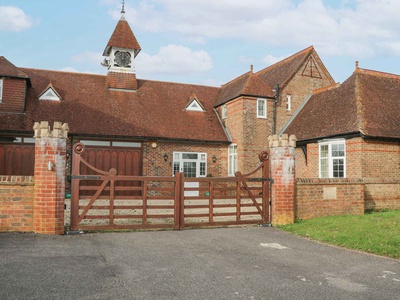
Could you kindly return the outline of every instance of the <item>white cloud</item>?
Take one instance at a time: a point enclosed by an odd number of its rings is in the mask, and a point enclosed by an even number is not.
[[[369,57],[379,53],[398,53],[398,45],[395,41],[400,40],[400,19],[398,15],[400,8],[400,0],[343,0],[340,5],[329,6],[327,0],[283,0],[279,1],[271,0],[217,0],[149,0],[140,2],[134,7],[125,4],[128,21],[144,30],[155,32],[171,32],[180,34],[190,42],[202,43],[206,44],[208,39],[233,39],[257,42],[282,46],[287,46],[303,48],[313,44],[321,54],[337,55],[350,55],[360,57]],[[120,18],[120,3],[115,3],[115,10],[111,11],[115,18]]]
[[[24,11],[17,7],[13,6],[0,6],[0,31],[14,31],[19,32],[30,28],[34,25],[35,21],[25,14]]]
[[[208,53],[202,50],[198,51],[194,51],[191,49],[183,46],[175,45],[167,45],[169,46],[162,47],[156,55],[152,55],[142,52],[138,55],[136,63],[138,73],[143,74],[150,74],[155,73],[162,74],[174,74],[195,73],[204,72],[213,69],[212,59]]]

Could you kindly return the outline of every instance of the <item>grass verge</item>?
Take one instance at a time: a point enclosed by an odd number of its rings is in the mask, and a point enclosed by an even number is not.
[[[347,248],[390,257],[396,259],[400,259],[400,210],[391,210],[393,211],[371,212],[357,216],[337,216],[318,218],[307,220],[299,220],[294,224],[279,226],[283,230],[312,239]]]

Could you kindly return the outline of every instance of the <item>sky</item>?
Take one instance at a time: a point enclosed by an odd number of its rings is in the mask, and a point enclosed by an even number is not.
[[[142,49],[135,61],[137,78],[145,79],[219,86],[250,70],[250,65],[254,65],[254,71],[260,70],[282,59],[313,45],[328,70],[336,82],[343,82],[355,71],[355,61],[359,61],[360,68],[376,70],[400,75],[400,0],[195,0],[125,0],[126,17]],[[121,15],[122,0],[0,0],[0,55],[5,57],[16,66],[21,67],[101,74],[106,75],[107,69],[101,66],[103,51]]]

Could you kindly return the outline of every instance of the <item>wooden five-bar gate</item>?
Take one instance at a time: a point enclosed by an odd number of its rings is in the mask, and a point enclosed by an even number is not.
[[[127,229],[162,229],[167,228],[181,230],[187,227],[203,227],[248,224],[270,224],[270,184],[274,182],[269,177],[269,159],[267,151],[259,154],[260,164],[254,171],[248,174],[237,172],[235,177],[219,178],[186,178],[183,173],[177,173],[173,177],[123,176],[119,175],[114,167],[108,171],[100,170],[89,164],[82,156],[85,150],[84,144],[77,143],[73,148],[71,215],[71,230],[104,230]],[[185,182],[199,182],[198,187],[185,188]],[[262,177],[250,177],[257,174]]]

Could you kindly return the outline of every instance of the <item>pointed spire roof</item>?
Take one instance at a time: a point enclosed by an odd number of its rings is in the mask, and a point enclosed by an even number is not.
[[[117,24],[111,37],[103,53],[103,56],[108,56],[110,53],[112,47],[122,48],[127,49],[134,49],[134,58],[140,52],[141,48],[137,40],[126,19],[125,20],[125,16],[124,5],[121,13],[121,17]]]
[[[29,79],[28,75],[27,75],[17,67],[7,60],[4,56],[0,56],[0,76],[4,76],[8,77],[19,78]]]

